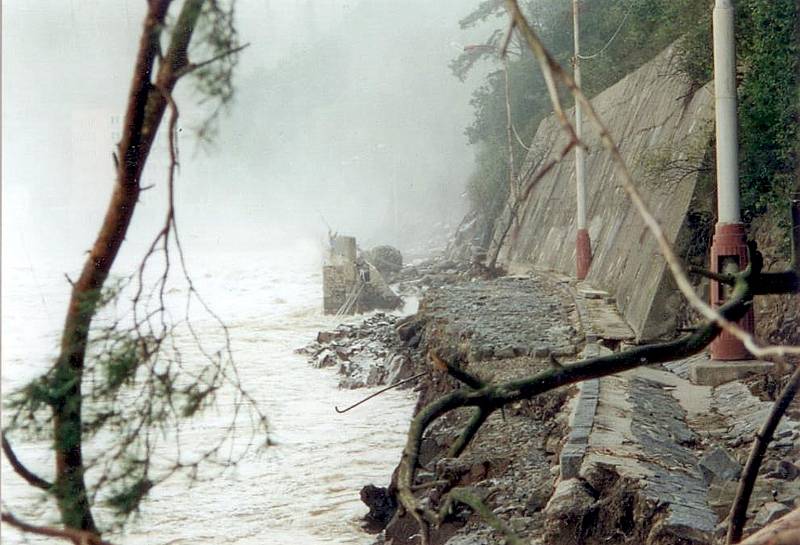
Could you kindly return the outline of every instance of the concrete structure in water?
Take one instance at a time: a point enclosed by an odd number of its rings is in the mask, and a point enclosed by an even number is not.
[[[345,305],[351,293],[353,293],[358,280],[356,263],[357,257],[356,238],[347,236],[333,236],[330,240],[330,247],[324,261],[323,268],[323,307],[325,314],[337,314],[345,310]]]
[[[325,257],[323,267],[323,309],[325,314],[348,315],[378,309],[392,310],[402,305],[402,300],[393,292],[377,269],[365,259],[359,258],[355,237],[337,235],[330,238],[330,246]]]

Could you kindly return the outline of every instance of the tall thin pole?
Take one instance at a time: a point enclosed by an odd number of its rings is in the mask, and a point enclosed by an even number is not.
[[[576,240],[576,276],[580,281],[586,278],[591,263],[591,248],[590,239],[587,227],[585,168],[584,148],[580,145],[575,147],[576,193],[577,199],[576,222],[577,229]],[[579,12],[579,0],[572,0],[573,16],[574,60],[574,79],[577,86],[581,87]],[[575,132],[578,139],[582,139],[582,119],[580,102],[575,101]]]
[[[730,272],[744,269],[748,263],[748,251],[745,227],[741,222],[739,189],[735,37],[734,30],[734,10],[731,0],[716,0],[713,12],[713,33],[717,177],[718,220],[712,242],[710,269],[715,272]],[[722,332],[711,345],[711,355],[714,360],[737,360],[748,359],[750,355],[741,341],[726,332]],[[714,306],[723,305],[728,296],[724,287],[716,282],[711,282],[711,301]],[[740,327],[752,333],[755,327],[753,308],[739,321]]]
[[[730,0],[716,0],[713,16],[714,82],[715,90],[717,162],[718,220],[722,224],[735,224],[741,222],[739,195],[737,133],[737,107],[734,26],[734,10]]]

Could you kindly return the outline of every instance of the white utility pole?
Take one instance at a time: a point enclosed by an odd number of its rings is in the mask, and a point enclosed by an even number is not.
[[[734,22],[734,10],[731,0],[716,0],[713,15],[714,84],[715,90],[716,150],[718,217],[711,248],[711,270],[720,274],[744,269],[748,263],[747,235],[744,226],[741,222],[738,161],[736,64]],[[741,341],[724,330],[711,344],[711,355],[714,360],[743,360],[751,357]],[[725,303],[728,296],[723,286],[717,282],[712,282],[710,298],[713,306],[718,307]],[[755,329],[753,308],[737,324],[751,334]]]
[[[717,166],[718,217],[719,224],[735,224],[741,222],[740,211],[739,192],[737,118],[736,62],[734,32],[734,11],[731,0],[717,0],[713,12],[714,85],[715,91]]]
[[[576,194],[577,198],[576,223],[577,228],[576,243],[576,275],[578,280],[584,280],[591,264],[591,245],[587,225],[586,199],[585,166],[584,150],[580,144],[575,149]],[[579,11],[579,0],[572,0],[573,16],[574,55],[573,62],[574,67],[573,76],[577,86],[581,87],[580,54]],[[575,134],[580,141],[582,137],[582,123],[581,106],[578,100],[575,100]]]

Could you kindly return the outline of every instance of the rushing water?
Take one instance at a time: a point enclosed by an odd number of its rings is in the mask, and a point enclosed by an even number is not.
[[[198,289],[230,328],[233,352],[244,385],[270,419],[270,437],[276,444],[260,452],[252,451],[236,468],[222,472],[215,479],[188,485],[182,476],[153,489],[138,517],[129,524],[125,533],[107,536],[121,544],[259,543],[264,544],[370,543],[370,537],[361,532],[358,521],[367,509],[359,500],[359,489],[366,483],[385,485],[398,461],[413,404],[408,392],[391,391],[345,415],[337,415],[332,408],[352,403],[371,392],[338,390],[335,370],[316,370],[293,351],[313,339],[318,330],[335,327],[336,319],[321,315],[321,274],[317,249],[278,254],[219,253],[196,259],[192,271]],[[4,265],[2,385],[5,394],[46,367],[52,359],[69,289],[56,263],[32,265],[23,261]],[[55,509],[15,475],[3,457],[2,505],[27,521],[55,523]],[[201,447],[209,436],[227,423],[224,403],[219,411],[210,411],[194,424],[182,448]],[[17,444],[18,456],[43,476],[52,475],[52,457],[46,444]],[[198,320],[198,335],[212,339],[220,334],[212,319]],[[5,527],[3,543],[20,543],[23,536]]]

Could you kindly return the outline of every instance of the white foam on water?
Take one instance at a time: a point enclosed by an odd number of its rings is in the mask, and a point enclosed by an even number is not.
[[[260,452],[252,451],[239,466],[222,472],[207,470],[214,479],[189,486],[186,478],[178,477],[155,488],[142,506],[140,515],[129,524],[124,534],[109,534],[105,537],[118,544],[278,544],[370,544],[372,538],[360,531],[359,520],[368,510],[359,500],[359,488],[368,483],[385,487],[400,456],[414,402],[407,392],[391,391],[346,414],[338,415],[332,407],[349,405],[367,395],[371,390],[339,390],[335,369],[316,370],[293,350],[313,340],[318,330],[335,327],[337,320],[321,314],[321,274],[318,248],[306,246],[291,252],[234,252],[192,256],[190,267],[196,288],[229,328],[233,352],[243,384],[268,416],[274,445]],[[69,288],[57,261],[47,263],[4,263],[2,322],[3,345],[2,362],[3,396],[47,368],[55,355]],[[2,504],[23,519],[40,524],[58,522],[52,502],[39,502],[39,495],[14,474],[4,457],[2,468]],[[223,396],[219,406],[195,420],[185,429],[182,448],[186,453],[205,444],[229,423],[230,405]],[[46,443],[17,443],[19,457],[44,476],[52,475],[52,455]],[[195,318],[198,335],[212,343],[222,340],[218,326],[200,311]],[[6,527],[3,533],[3,543],[40,542]],[[170,288],[170,299],[185,301],[186,286],[177,280]],[[113,446],[113,437],[104,438],[107,443],[88,447],[96,450]],[[250,439],[247,430],[241,430],[241,442]],[[105,513],[98,509],[101,525]]]

